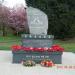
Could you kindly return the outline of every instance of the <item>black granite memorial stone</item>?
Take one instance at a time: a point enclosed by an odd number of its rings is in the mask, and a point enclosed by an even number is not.
[[[41,48],[46,48],[44,47],[49,48],[53,45],[53,40],[54,36],[52,35],[47,35],[48,25],[48,19],[46,14],[40,10],[32,7],[28,7],[27,10],[28,23],[29,27],[30,34],[22,34],[21,39],[22,39],[21,43],[22,41],[22,46],[25,47]],[[13,63],[19,63],[24,60],[26,61],[27,60],[32,60],[36,62],[36,63],[40,63],[42,60],[46,59],[50,59],[51,60],[56,64],[61,64],[62,63],[61,59],[62,61],[62,52],[54,51],[50,52],[46,51],[41,52],[31,51],[19,50],[21,51],[12,51],[13,55]]]
[[[54,36],[52,35],[35,35],[27,34],[23,34],[22,37],[22,46],[29,47],[43,47],[41,48],[45,47],[49,47],[50,49],[51,45],[52,47],[53,41]]]

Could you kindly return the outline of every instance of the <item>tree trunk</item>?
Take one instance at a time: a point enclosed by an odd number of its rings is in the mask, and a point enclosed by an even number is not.
[[[6,36],[5,29],[5,27],[4,22],[2,26],[3,36]]]

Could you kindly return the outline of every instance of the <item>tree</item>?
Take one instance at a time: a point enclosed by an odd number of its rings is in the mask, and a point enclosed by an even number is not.
[[[5,29],[8,24],[8,20],[7,22],[8,18],[8,17],[10,13],[9,9],[5,6],[1,4],[0,7],[0,26],[3,33],[3,37],[4,35],[5,37],[6,33]]]
[[[9,25],[14,32],[15,33],[17,33],[17,36],[19,32],[23,32],[27,33],[29,31],[27,23],[27,20],[26,11],[23,5],[16,5],[12,10],[11,8],[11,13],[10,13],[8,21],[9,23]]]

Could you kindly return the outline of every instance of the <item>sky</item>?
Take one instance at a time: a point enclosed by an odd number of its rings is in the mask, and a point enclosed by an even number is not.
[[[4,3],[3,4],[8,7],[13,8],[13,6],[17,5],[18,4],[23,4],[26,8],[26,4],[25,0],[4,0]]]

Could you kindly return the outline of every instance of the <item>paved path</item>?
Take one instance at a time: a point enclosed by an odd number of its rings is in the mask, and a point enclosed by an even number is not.
[[[42,67],[39,65],[38,65],[34,67],[25,67],[20,64],[12,64],[12,55],[11,51],[0,51],[0,75],[75,75],[75,69],[68,69],[70,68],[66,69],[58,68],[56,66],[51,68],[48,68]],[[69,53],[64,52],[62,58],[62,65],[60,66],[67,65],[73,65],[74,67],[75,63],[75,54],[73,53],[67,52]],[[58,66],[60,65],[56,65]]]

